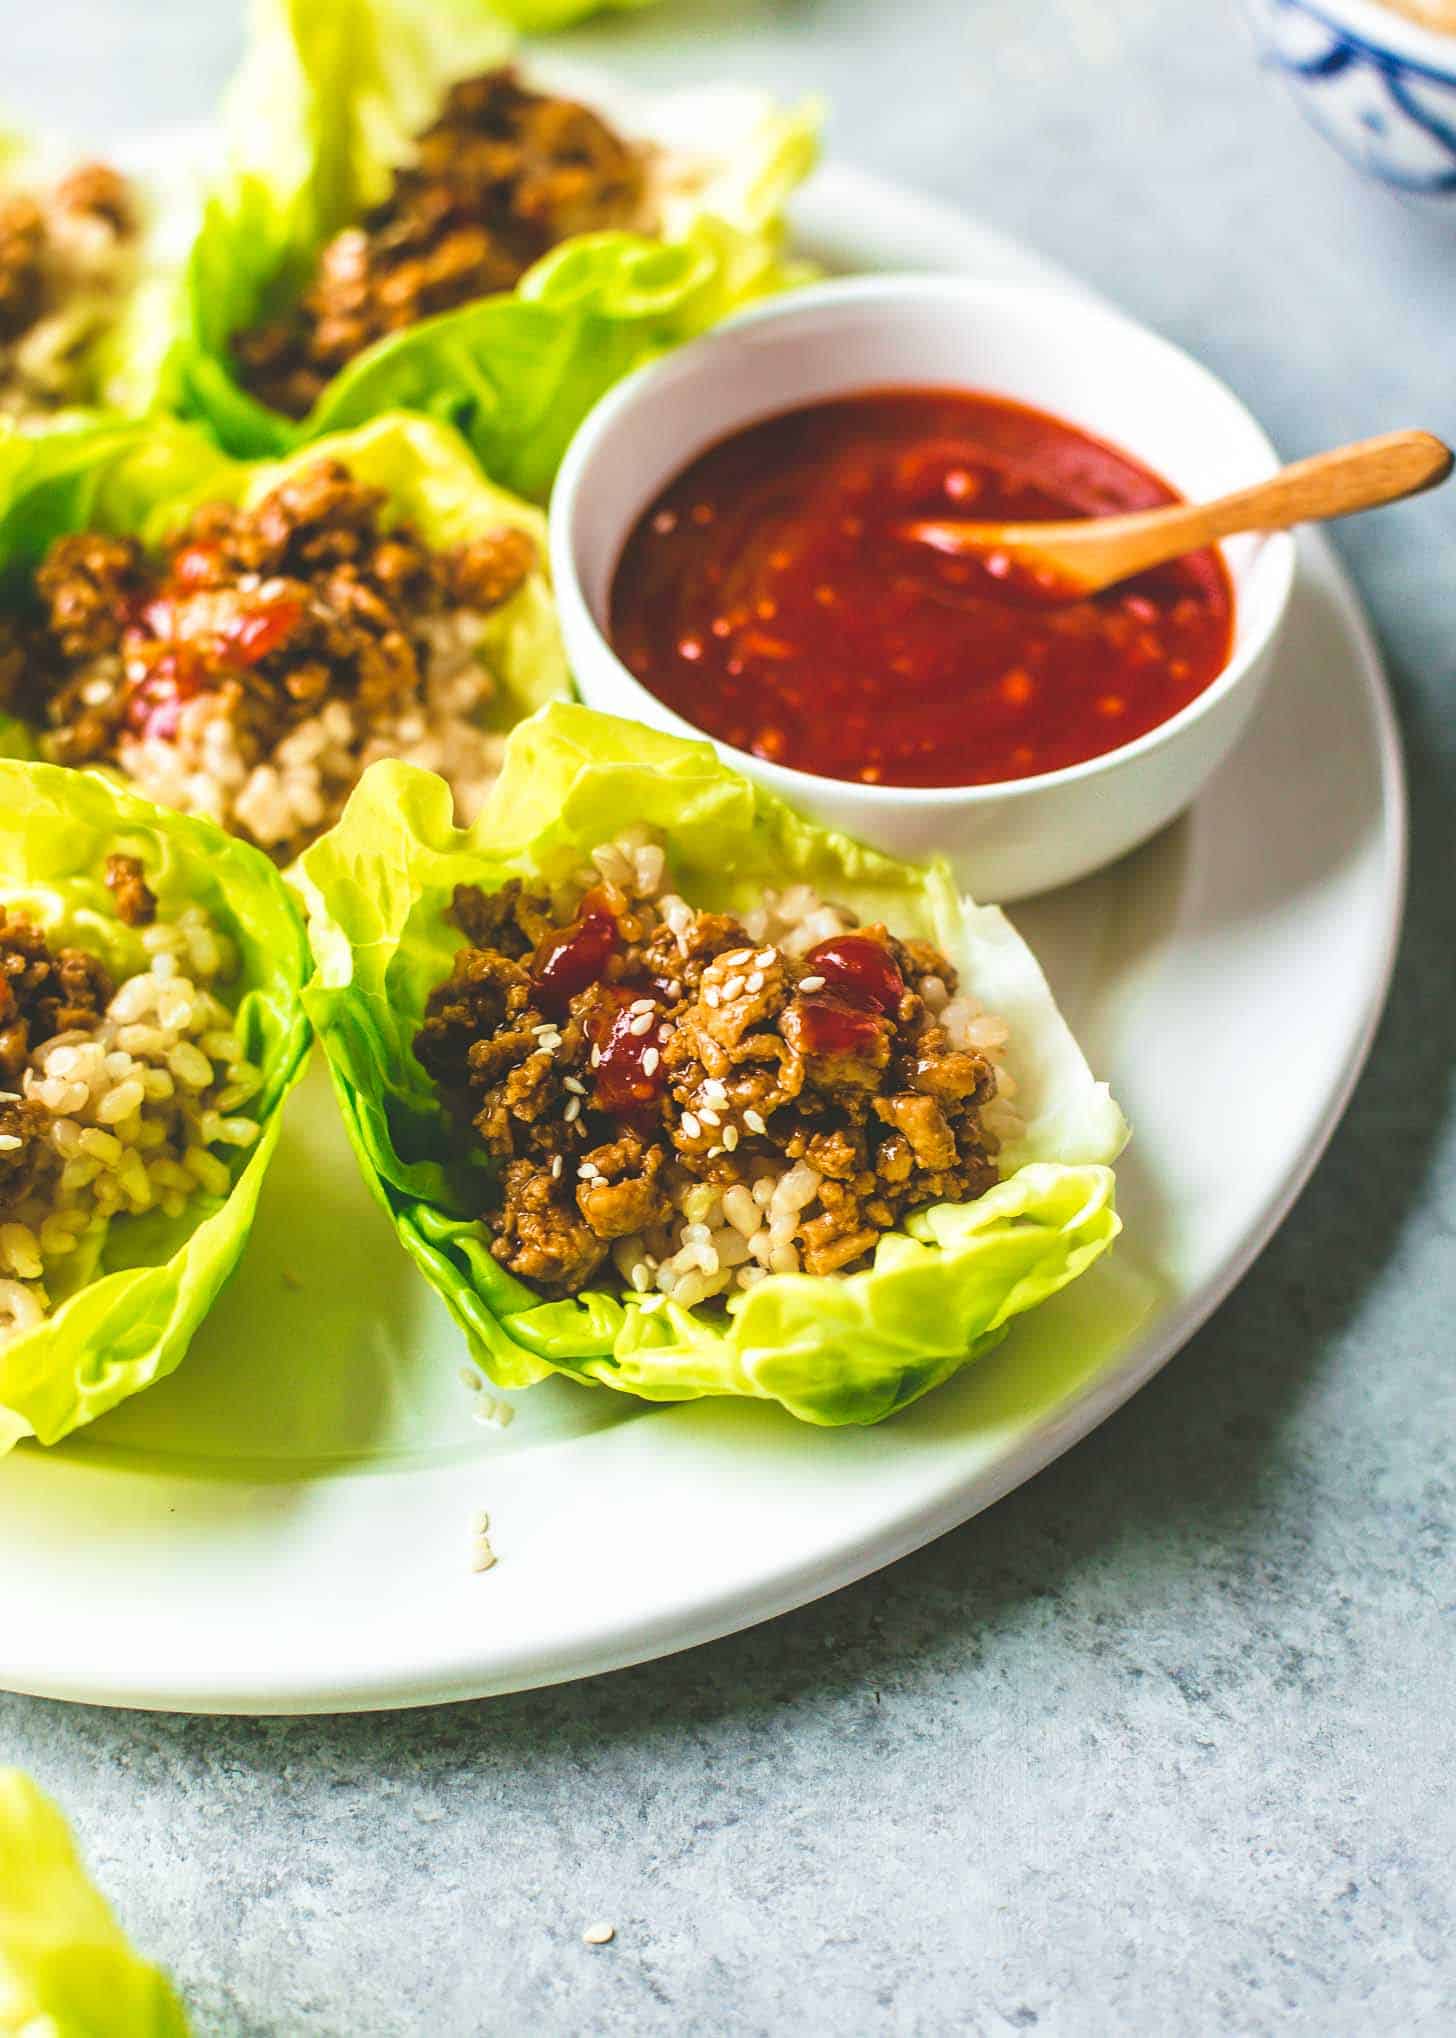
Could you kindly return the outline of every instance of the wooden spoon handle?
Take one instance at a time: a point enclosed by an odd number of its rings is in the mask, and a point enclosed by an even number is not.
[[[907,525],[905,534],[949,553],[980,554],[999,549],[1023,563],[1044,568],[1073,589],[1096,590],[1240,532],[1281,530],[1306,521],[1329,519],[1388,503],[1437,485],[1452,471],[1453,453],[1438,439],[1423,431],[1407,430],[1377,437],[1293,463],[1266,480],[1213,501],[1062,522],[991,525],[948,520]]]
[[[1453,452],[1428,432],[1409,430],[1384,435],[1292,463],[1264,481],[1212,501],[1091,520],[1080,527],[1079,564],[1100,583],[1120,579],[1239,533],[1282,530],[1307,521],[1335,518],[1398,500],[1438,484],[1452,471]],[[1057,535],[1071,539],[1073,526],[1062,526]],[[1036,544],[1035,527],[1027,526],[1026,538]]]
[[[1186,525],[1187,550],[1242,532],[1283,530],[1307,521],[1331,519],[1393,502],[1439,484],[1452,471],[1452,451],[1431,433],[1409,430],[1394,432],[1294,462],[1269,479],[1211,502],[1168,514],[1168,527]],[[1152,512],[1122,519],[1099,520],[1107,528],[1119,520],[1127,526],[1160,513]]]

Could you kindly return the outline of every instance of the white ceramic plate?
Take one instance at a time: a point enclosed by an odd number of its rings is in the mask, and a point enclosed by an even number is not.
[[[765,1406],[714,1402],[656,1410],[556,1380],[521,1396],[509,1429],[481,1425],[458,1337],[364,1193],[318,1069],[295,1102],[247,1261],[178,1375],[55,1450],[22,1447],[0,1466],[0,1686],[53,1696],[147,1707],[248,1712],[328,1710],[465,1698],[601,1671],[698,1643],[792,1608],[878,1568],[966,1519],[1031,1476],[1099,1423],[1168,1360],[1240,1277],[1288,1210],[1335,1125],[1368,1048],[1387,985],[1402,902],[1405,809],[1397,740],[1375,650],[1329,550],[1307,543],[1280,668],[1255,726],[1189,815],[1129,861],[1017,912],[1096,1068],[1111,1078],[1136,1132],[1120,1173],[1126,1239],[1090,1276],[1021,1324],[998,1352],[889,1424],[867,1432],[812,1432]],[[1055,276],[1038,259],[940,206],[839,168],[822,174],[798,211],[804,245],[835,269],[917,267],[1022,278]],[[487,1509],[500,1564],[483,1576],[469,1570],[472,1517]]]

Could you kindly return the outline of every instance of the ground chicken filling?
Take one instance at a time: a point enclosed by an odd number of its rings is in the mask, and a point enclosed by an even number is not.
[[[533,540],[513,527],[494,528],[450,553],[432,553],[410,527],[382,525],[383,493],[357,483],[336,461],[320,460],[301,469],[249,511],[218,503],[199,510],[159,562],[134,539],[92,532],[66,536],[54,543],[35,577],[40,613],[0,631],[0,707],[44,727],[44,754],[64,764],[110,763],[161,804],[206,815],[287,862],[335,820],[364,767],[379,757],[399,756],[441,773],[451,784],[462,821],[474,816],[499,769],[505,738],[483,726],[496,687],[478,652],[488,614],[517,592],[536,562]]]
[[[454,86],[437,121],[418,138],[415,159],[395,173],[389,197],[363,220],[336,235],[322,251],[312,280],[291,312],[238,338],[234,349],[241,379],[261,400],[292,417],[303,417],[341,368],[372,343],[428,317],[493,293],[512,289],[532,264],[562,240],[583,232],[643,224],[647,154],[622,139],[592,111],[569,100],[529,91],[504,67]]]
[[[112,1219],[159,1210],[177,1217],[196,1194],[225,1198],[233,1181],[229,1158],[254,1143],[260,1128],[248,1109],[263,1084],[262,1072],[246,1059],[230,1010],[214,990],[235,972],[233,948],[198,906],[163,921],[138,859],[117,855],[104,869],[119,920],[138,929],[147,965],[116,986],[98,956],[76,946],[54,946],[45,932],[22,915],[0,907],[0,1346],[45,1320],[57,1286],[67,1293],[95,1263]]]
[[[431,997],[414,1048],[453,1119],[495,1158],[496,1199],[484,1213],[496,1259],[551,1298],[605,1282],[689,1306],[784,1272],[830,1273],[862,1264],[883,1233],[920,1205],[971,1200],[997,1181],[999,1144],[1015,1127],[1012,1079],[999,1060],[1008,1029],[958,992],[955,970],[932,945],[863,926],[801,885],[773,894],[743,919],[695,910],[666,886],[664,850],[638,829],[593,852],[593,869],[554,893],[514,879],[498,892],[458,887],[452,915],[470,942]]]
[[[99,398],[89,355],[94,342],[115,319],[135,278],[138,243],[137,222],[127,184],[115,170],[93,163],[77,169],[48,192],[0,194],[0,415],[26,419]]]

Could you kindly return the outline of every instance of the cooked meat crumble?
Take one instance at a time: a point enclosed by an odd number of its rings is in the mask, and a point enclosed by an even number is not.
[[[468,819],[496,774],[503,739],[480,726],[494,683],[476,653],[487,613],[512,597],[535,565],[533,541],[512,527],[488,531],[450,553],[433,553],[410,527],[382,525],[383,492],[359,484],[339,463],[322,458],[298,470],[249,511],[218,503],[200,509],[158,562],[133,539],[86,531],[56,540],[34,577],[39,610],[0,643],[0,706],[44,726],[44,753],[65,764],[112,763],[162,804],[207,814],[287,861],[333,821],[365,765],[380,756],[406,756],[447,776]]]
[[[514,286],[536,260],[569,235],[636,223],[643,207],[644,158],[586,106],[526,89],[512,70],[502,67],[453,87],[436,122],[418,138],[415,160],[396,172],[390,196],[363,220],[336,235],[321,252],[313,278],[293,312],[239,337],[234,348],[244,384],[274,408],[300,418],[313,406],[332,377],[368,345],[430,316]]]
[[[122,854],[108,855],[104,869],[104,880],[113,895],[118,916],[124,924],[134,927],[150,924],[156,917],[156,898],[145,880],[143,866],[138,858]]]
[[[1010,1079],[993,1059],[1007,1029],[956,994],[955,970],[931,945],[854,923],[799,887],[743,920],[695,910],[662,888],[663,851],[635,837],[596,851],[596,882],[555,894],[515,879],[496,893],[459,887],[451,915],[470,942],[430,998],[414,1049],[452,1119],[496,1160],[494,1199],[484,1212],[497,1260],[550,1297],[569,1296],[602,1277],[671,1295],[685,1306],[777,1272],[828,1273],[857,1266],[908,1211],[936,1202],[973,1200],[998,1179],[998,1134],[1007,1131]]]
[[[27,419],[66,406],[94,401],[98,396],[87,367],[86,350],[117,314],[136,267],[137,225],[128,188],[119,174],[103,164],[80,166],[47,193],[16,192],[0,196],[0,413]]]
[[[0,908],[0,1078],[12,1084],[22,1073],[32,1052],[55,1034],[91,1025],[112,995],[113,986],[99,958],[82,949],[68,946],[52,952],[43,932],[27,920]]]

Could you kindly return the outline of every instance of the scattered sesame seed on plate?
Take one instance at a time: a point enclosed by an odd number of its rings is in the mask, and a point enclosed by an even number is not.
[[[801,992],[808,993],[818,992],[825,987],[826,979],[821,975],[810,975],[801,979],[798,987]]]
[[[611,1943],[615,1936],[615,1926],[606,1922],[598,1922],[587,1927],[582,1934],[584,1943],[591,1946],[599,1946]]]
[[[633,1014],[652,1013],[655,1009],[654,1002],[647,998],[639,998],[631,1003],[628,1009]]]
[[[640,1012],[630,1019],[629,1032],[636,1037],[645,1037],[647,1033],[651,1031],[654,1023],[654,1016],[650,1008],[647,1012]]]
[[[642,1071],[645,1076],[650,1077],[656,1072],[660,1061],[660,1053],[656,1047],[649,1047],[644,1053],[642,1059]]]

